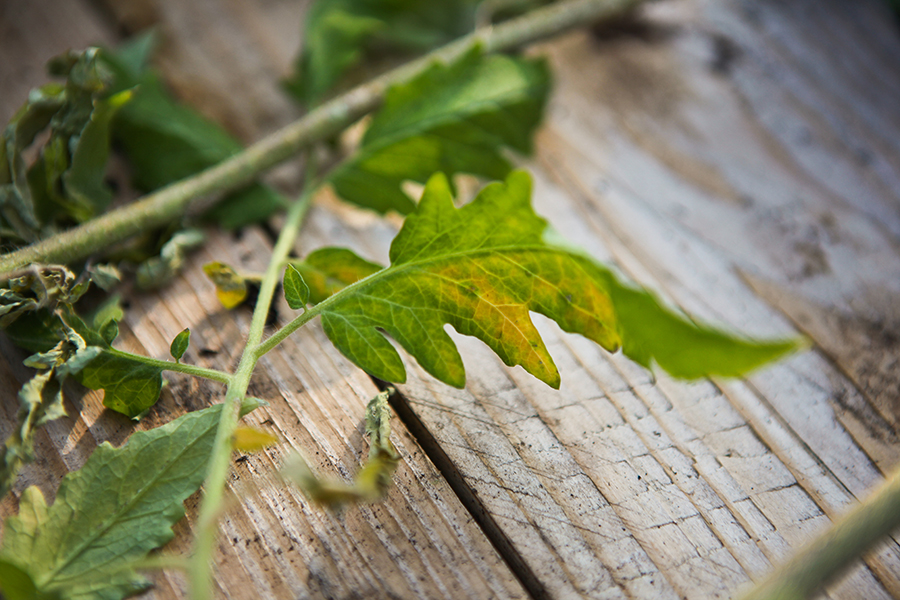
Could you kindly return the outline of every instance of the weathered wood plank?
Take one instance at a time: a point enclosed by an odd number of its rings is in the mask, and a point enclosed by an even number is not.
[[[271,403],[246,419],[249,423],[275,431],[282,443],[260,454],[236,458],[229,487],[230,507],[222,522],[215,581],[220,596],[230,598],[420,597],[427,598],[481,597],[523,598],[522,587],[401,423],[395,423],[392,440],[403,457],[390,496],[379,505],[348,508],[339,516],[312,505],[275,475],[282,456],[299,448],[319,471],[350,478],[367,450],[362,433],[365,402],[378,391],[368,377],[347,364],[313,325],[264,358],[249,391]],[[192,257],[185,272],[160,293],[132,292],[119,344],[130,350],[165,359],[171,338],[185,327],[192,328],[192,344],[184,360],[231,370],[237,361],[250,316],[244,309],[229,314],[218,305],[213,288],[199,269],[205,261],[222,260],[245,270],[262,270],[272,246],[259,229],[248,229],[240,239],[215,233],[203,251]],[[276,94],[277,76],[251,68],[256,60],[283,67],[295,36],[282,38],[280,62],[264,55],[272,47],[248,42],[240,48],[224,43],[226,29],[235,28],[245,40],[268,32],[260,14],[274,21],[282,8],[234,6],[226,16],[219,5],[153,5],[150,15],[163,22],[164,36],[176,36],[178,49],[195,58],[162,63],[169,75],[185,77],[202,90],[207,83],[245,120],[234,131],[256,138],[277,112],[282,123],[291,116]],[[36,482],[51,499],[59,480],[67,471],[81,466],[99,442],[122,443],[133,430],[157,426],[187,411],[202,408],[220,399],[223,386],[174,374],[159,404],[137,425],[103,409],[100,394],[71,387],[66,397],[70,417],[49,424],[39,435],[36,463],[25,468],[17,490]],[[4,93],[11,114],[30,87],[45,80],[41,66],[46,58],[67,48],[114,40],[88,5],[72,1],[58,14],[49,3],[22,4],[3,13],[16,18],[8,24],[22,35],[2,38],[0,48],[11,58],[2,65],[13,65],[20,54],[36,66]],[[0,433],[9,434],[17,407],[16,391],[31,374],[20,365],[23,355],[3,339],[0,400],[4,416]],[[183,597],[186,591],[182,575],[168,571],[157,576],[153,598]],[[177,535],[166,551],[188,553],[197,500],[195,495],[188,503],[188,518],[177,526]],[[208,61],[225,46],[239,55],[242,69],[230,71]],[[192,12],[187,22],[207,19],[199,42],[177,29],[185,24],[176,8]],[[226,73],[230,81],[191,79],[186,69],[196,68],[198,56],[211,66],[203,73]],[[245,87],[248,75],[269,81],[267,91]],[[2,504],[3,516],[16,510],[16,497],[11,494]],[[273,98],[275,108],[258,106],[255,94]],[[51,33],[46,39],[26,37],[30,28]],[[1,70],[3,81],[11,81],[16,74]],[[295,14],[292,28],[299,29],[299,15]],[[282,302],[281,315],[291,312]]]
[[[639,24],[569,37],[545,46],[557,72],[558,89],[534,164],[537,208],[568,238],[698,316],[762,336],[806,331],[825,353],[811,352],[742,381],[686,384],[650,374],[542,320],[538,325],[564,378],[561,391],[549,390],[518,369],[507,369],[478,342],[458,337],[469,374],[467,390],[452,390],[430,379],[412,362],[399,408],[430,448],[466,504],[533,591],[547,597],[674,598],[732,597],[736,588],[763,574],[874,484],[897,459],[894,362],[872,360],[893,351],[900,214],[897,208],[899,114],[890,100],[898,89],[897,40],[878,4],[667,1],[650,6]],[[223,597],[363,595],[513,597],[524,593],[403,427],[394,436],[406,459],[386,504],[350,510],[340,519],[309,506],[295,493],[272,480],[272,468],[289,445],[316,452],[315,465],[349,477],[363,450],[359,418],[373,385],[332,350],[315,326],[266,358],[252,393],[275,401],[250,421],[277,430],[286,443],[235,466],[233,511],[224,519],[218,585]],[[241,3],[179,2],[109,3],[118,20],[133,29],[149,20],[163,23],[163,64],[176,90],[198,102],[247,141],[276,125],[290,111],[274,90],[273,75],[283,73],[294,51],[295,5],[276,3],[251,10]],[[269,243],[250,229],[240,241],[218,235],[170,290],[134,301],[122,338],[132,348],[165,357],[172,336],[189,324],[195,333],[189,360],[233,366],[247,314],[223,315],[196,267],[210,256],[259,267]],[[132,426],[103,411],[95,395],[87,395],[82,417],[51,424],[38,440],[43,459],[23,476],[50,491],[62,471],[77,467],[99,440],[123,441]],[[302,251],[337,242],[383,262],[394,225],[325,200],[313,212],[298,246]],[[827,593],[834,598],[900,598],[900,549],[891,540]],[[177,377],[144,427],[206,404],[219,393],[218,387]],[[7,343],[0,378],[9,390],[26,376]],[[159,578],[158,597],[181,596],[184,584],[176,573]],[[187,551],[191,519],[186,520],[171,548]],[[8,419],[15,410],[15,399],[8,391],[0,404]]]

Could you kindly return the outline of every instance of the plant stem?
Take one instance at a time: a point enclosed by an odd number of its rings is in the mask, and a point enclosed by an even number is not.
[[[228,384],[232,376],[227,373],[221,371],[178,362],[173,362],[157,359],[111,348],[104,350],[111,354],[137,362],[160,368],[164,370],[183,373],[216,381],[221,383]]]
[[[303,220],[309,208],[316,186],[311,183],[313,168],[309,167],[307,171],[306,190],[299,200],[289,208],[286,221],[280,233],[261,285],[247,338],[247,342],[237,369],[229,383],[211,455],[209,469],[204,486],[204,496],[200,509],[193,556],[188,569],[190,581],[191,597],[195,600],[208,600],[211,596],[212,588],[210,584],[211,560],[218,528],[217,521],[221,508],[230,462],[232,438],[238,421],[241,401],[246,394],[252,373],[261,355],[255,350],[262,339],[267,318],[285,261],[297,237]],[[312,156],[307,160],[312,163]]]
[[[7,279],[10,271],[34,262],[61,263],[73,262],[147,229],[160,226],[184,214],[196,198],[233,189],[249,182],[265,171],[319,140],[332,136],[380,105],[387,88],[415,77],[436,60],[451,61],[480,43],[486,52],[508,51],[568,29],[601,19],[615,17],[639,4],[641,0],[566,0],[535,11],[493,27],[485,27],[421,58],[393,70],[326,103],[299,119],[219,164],[146,196],[142,199],[42,241],[0,257],[0,281]]]
[[[778,568],[763,581],[750,590],[741,600],[797,600],[809,598],[830,581],[843,574],[847,568],[885,537],[900,526],[900,469],[896,469],[884,483],[866,499],[837,520],[829,529],[798,552],[790,561]]]

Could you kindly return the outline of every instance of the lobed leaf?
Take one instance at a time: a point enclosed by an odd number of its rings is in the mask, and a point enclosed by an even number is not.
[[[391,266],[335,294],[318,308],[325,332],[337,348],[360,367],[384,381],[403,382],[406,376],[402,360],[382,332],[387,333],[437,379],[460,388],[466,383],[462,359],[443,325],[450,324],[456,331],[482,339],[508,366],[518,365],[552,387],[560,386],[559,374],[528,313],[537,312],[555,320],[564,331],[581,334],[612,352],[621,347],[626,355],[649,369],[655,363],[676,377],[693,378],[711,375],[738,376],[799,347],[795,340],[757,342],[738,338],[708,327],[697,325],[661,306],[651,294],[622,285],[610,271],[584,255],[550,243],[548,225],[530,207],[531,178],[519,170],[502,182],[486,186],[472,203],[456,210],[446,177],[438,173],[429,180],[416,213],[410,215],[390,247]]]
[[[16,570],[0,570],[0,586],[5,590],[8,585],[23,586],[21,573],[26,574],[42,599],[58,595],[77,600],[116,600],[146,589],[149,583],[129,566],[173,538],[172,526],[184,515],[184,500],[198,489],[203,480],[217,429],[221,404],[213,407],[185,415],[159,428],[133,434],[124,446],[116,449],[107,443],[101,444],[81,469],[65,476],[57,492],[54,504],[48,507],[37,487],[27,488],[20,499],[19,514],[6,519],[0,563],[12,565]],[[242,409],[245,414],[260,404],[246,401]]]
[[[414,201],[402,191],[403,181],[410,180],[424,184],[433,173],[442,172],[450,178],[457,173],[467,173],[502,180],[512,169],[501,151],[505,146],[524,154],[531,151],[531,137],[541,118],[550,87],[549,72],[544,62],[494,55],[485,57],[477,48],[449,66],[437,64],[412,81],[389,90],[383,107],[375,116],[357,152],[347,161],[334,170],[328,179],[339,196],[353,203],[382,212],[394,210],[405,215],[415,207]]]

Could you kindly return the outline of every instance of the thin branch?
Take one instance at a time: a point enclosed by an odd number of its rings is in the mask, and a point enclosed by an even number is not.
[[[289,209],[285,223],[280,233],[259,291],[245,347],[239,364],[228,386],[211,455],[207,477],[203,487],[205,491],[199,514],[193,554],[188,570],[190,580],[191,596],[193,600],[205,600],[211,597],[212,589],[210,582],[212,554],[218,529],[216,522],[221,511],[230,462],[232,438],[238,421],[241,401],[246,394],[252,373],[261,355],[255,351],[262,339],[267,318],[285,262],[294,244],[317,187],[313,182],[314,160],[310,152],[304,193]]]
[[[617,16],[639,4],[641,0],[569,0],[554,4],[493,27],[485,27],[419,59],[393,70],[322,105],[298,120],[217,165],[146,196],[142,199],[42,241],[0,257],[0,281],[7,279],[10,271],[34,262],[65,263],[79,260],[149,228],[161,226],[183,215],[199,197],[234,189],[255,179],[262,173],[317,141],[332,136],[379,106],[388,88],[413,78],[435,61],[452,61],[480,43],[486,52],[507,51],[593,21]]]
[[[167,361],[119,350],[112,348],[104,350],[107,352],[126,359],[156,367],[169,371],[183,373],[216,381],[227,385],[231,379],[231,375],[222,371],[197,366],[184,363]]]
[[[810,598],[825,585],[839,577],[858,559],[900,526],[900,469],[898,469],[874,492],[865,500],[836,521],[829,529],[798,552],[790,561],[778,568],[763,581],[748,592],[740,600],[799,600]]]

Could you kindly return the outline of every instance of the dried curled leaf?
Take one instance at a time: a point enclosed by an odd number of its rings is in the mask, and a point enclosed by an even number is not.
[[[10,239],[19,242],[32,242],[62,226],[85,221],[105,210],[113,196],[104,181],[110,142],[110,127],[115,114],[131,98],[131,90],[123,90],[119,94],[107,95],[112,76],[100,62],[98,48],[90,48],[80,53],[71,51],[50,61],[49,67],[52,74],[66,78],[65,84],[48,84],[32,92],[27,102],[16,114],[0,135],[0,239]],[[32,164],[26,164],[25,152],[43,130],[49,130],[49,136]]]
[[[409,216],[390,247],[391,266],[335,294],[319,309],[324,330],[337,348],[360,367],[384,381],[403,382],[407,376],[400,356],[382,332],[389,334],[435,378],[459,388],[465,384],[464,366],[454,343],[444,329],[445,324],[485,342],[508,365],[518,365],[552,387],[560,386],[559,374],[528,313],[534,311],[553,319],[564,331],[581,334],[613,352],[621,347],[626,355],[649,369],[654,363],[678,378],[696,378],[709,375],[737,376],[798,348],[796,340],[753,342],[696,324],[662,307],[650,293],[622,285],[610,271],[583,254],[550,243],[548,225],[530,208],[531,178],[526,172],[512,173],[505,182],[488,185],[472,203],[456,210],[446,177],[438,173],[429,180],[417,211]]]
[[[282,469],[282,475],[297,486],[314,502],[336,509],[348,503],[359,502],[374,502],[385,496],[391,484],[391,478],[399,462],[399,455],[390,440],[390,411],[388,400],[394,389],[389,388],[374,397],[367,405],[365,420],[366,426],[366,434],[369,438],[370,446],[368,459],[351,484],[318,477],[311,469],[303,458],[296,454],[289,457]]]

